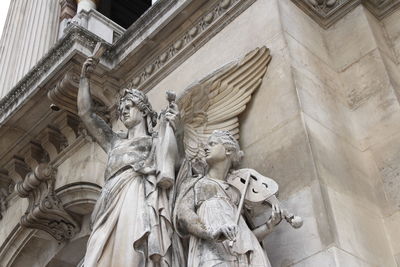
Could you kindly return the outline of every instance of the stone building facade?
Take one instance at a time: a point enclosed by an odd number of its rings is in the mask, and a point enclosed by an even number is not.
[[[240,119],[240,144],[246,155],[242,164],[275,179],[280,185],[280,200],[305,219],[303,227],[296,232],[287,225],[281,225],[263,241],[272,266],[400,266],[400,80],[400,0],[159,0],[152,4],[147,1],[136,1],[135,6],[123,6],[124,1],[66,0],[12,0],[0,47],[0,266],[80,266],[89,232],[89,217],[102,186],[106,155],[86,132],[76,114],[76,95],[81,64],[92,53],[98,41],[105,42],[107,50],[92,77],[97,110],[116,130],[122,127],[116,119],[115,105],[119,90],[125,86],[134,86],[146,92],[155,109],[159,110],[166,105],[165,92],[172,89],[179,94],[192,83],[201,79],[227,63],[242,57],[254,48],[265,46],[270,49],[272,59],[265,77]]]

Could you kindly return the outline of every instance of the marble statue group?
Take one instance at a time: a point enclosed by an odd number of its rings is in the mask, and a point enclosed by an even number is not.
[[[244,110],[253,93],[260,85],[271,57],[267,48],[263,47],[252,51],[241,60],[227,65],[189,87],[177,98],[174,93],[167,93],[168,106],[158,114],[154,111],[146,95],[137,89],[125,88],[121,92],[118,108],[119,118],[128,130],[123,134],[114,132],[108,124],[94,112],[90,90],[89,78],[96,65],[96,59],[88,58],[83,65],[79,86],[78,101],[79,115],[88,131],[107,154],[108,158],[103,189],[93,211],[91,222],[92,232],[89,238],[84,263],[84,267],[189,266],[270,266],[269,260],[260,242],[284,219],[296,229],[302,225],[301,218],[290,213],[282,207],[276,197],[279,187],[273,179],[266,177],[251,169],[238,169],[243,154],[238,143],[239,133],[238,115]],[[256,225],[253,220],[260,212],[269,213],[267,221]]]

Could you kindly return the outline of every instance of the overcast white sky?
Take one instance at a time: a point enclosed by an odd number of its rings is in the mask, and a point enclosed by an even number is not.
[[[2,35],[4,24],[7,16],[7,12],[9,7],[10,0],[0,0],[0,36]]]

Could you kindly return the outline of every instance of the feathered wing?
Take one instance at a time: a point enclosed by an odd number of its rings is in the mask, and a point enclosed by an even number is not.
[[[260,85],[271,59],[269,48],[263,47],[254,50],[248,54],[241,60],[228,64],[185,90],[183,94],[178,98],[177,103],[180,108],[182,120],[184,127],[184,143],[186,156],[188,160],[204,159],[205,155],[204,150],[204,146],[210,134],[215,130],[229,130],[239,140],[239,123],[238,116],[246,109],[246,104],[250,101],[252,94]]]

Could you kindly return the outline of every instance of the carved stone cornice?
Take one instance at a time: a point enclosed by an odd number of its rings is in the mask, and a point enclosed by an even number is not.
[[[292,0],[295,4],[307,14],[322,27],[326,29],[328,28],[339,20],[357,6],[362,3],[376,18],[380,20],[395,11],[400,5],[400,0]]]
[[[127,87],[139,87],[146,92],[158,81],[167,75],[173,69],[172,66],[175,66],[192,54],[203,44],[210,39],[223,28],[226,24],[232,20],[256,0],[249,0],[245,1],[237,0],[222,0],[214,2],[216,3],[211,7],[184,32],[168,45],[163,51],[159,51],[143,66],[134,72],[133,78],[128,83]]]
[[[5,169],[0,169],[0,191],[8,191],[7,197],[11,194],[14,188],[14,184],[17,184],[19,191],[19,195],[23,197],[28,197],[28,191],[31,190],[36,198],[43,192],[43,186],[39,187],[39,181],[48,183],[46,190],[55,190],[51,187],[54,182],[55,177],[51,177],[52,181],[48,181],[40,176],[37,172],[39,166],[50,166],[57,167],[75,151],[85,143],[89,139],[86,132],[82,130],[82,126],[77,116],[68,112],[60,112],[50,125],[40,131],[37,136],[30,136],[30,141],[19,148],[9,161],[6,162]],[[5,200],[0,193],[0,215],[7,207]],[[52,196],[51,201],[57,204],[55,193],[49,194]],[[36,185],[39,191],[33,190]],[[39,201],[33,198],[28,201],[35,201]],[[36,226],[31,228],[40,229]]]
[[[59,1],[61,9],[60,14],[60,21],[74,17],[76,13],[77,7],[75,0],[61,0]]]
[[[394,12],[396,9],[400,7],[400,0],[364,0],[363,3],[366,7],[376,18],[380,20]]]
[[[92,51],[94,48],[97,42],[101,41],[101,39],[87,30],[77,25],[71,25],[68,30],[65,36],[57,42],[51,50],[47,53],[45,57],[40,60],[31,71],[30,71],[11,89],[9,93],[0,100],[0,122],[2,122],[23,102],[32,94],[39,89],[38,83],[45,78],[52,70],[56,69],[62,60],[67,57],[69,51],[73,49],[74,45],[78,44]]]
[[[60,80],[55,87],[48,91],[48,97],[57,107],[76,115],[78,114],[77,103],[77,98],[79,83],[79,75],[73,71],[68,71]],[[95,88],[92,88],[93,102],[93,109],[100,115],[108,122],[110,121],[110,116],[108,108],[97,96],[98,91],[95,90]]]
[[[325,29],[329,28],[332,25],[361,3],[361,0],[291,0],[308,15],[322,27]]]
[[[19,196],[23,198],[28,198],[29,204],[27,210],[20,220],[21,225],[28,228],[38,229],[45,231],[59,241],[64,241],[72,238],[80,229],[78,224],[68,213],[63,207],[62,203],[55,193],[54,188],[55,176],[56,170],[49,165],[42,163],[37,166],[34,171],[27,174],[23,182],[19,182],[16,186],[16,190]]]
[[[54,73],[70,58],[74,55],[70,52],[77,54],[82,52],[88,56],[94,48],[96,43],[102,40],[97,36],[81,26],[72,23],[67,28],[65,34],[41,60],[11,89],[9,93],[0,100],[0,123],[4,123],[17,108],[35,94]],[[184,57],[187,57],[194,53],[199,47],[213,36],[238,15],[253,3],[256,0],[221,0],[216,2],[215,6],[202,17],[201,21],[197,21],[198,33],[195,33],[193,28],[188,29],[184,36],[181,36],[169,46],[174,56],[168,55],[166,61],[162,62],[164,58],[163,54],[169,51],[162,51],[153,62],[146,63],[144,67],[135,72],[139,77],[145,72],[146,87],[151,79],[152,83],[161,78],[161,76],[154,75],[155,73],[159,74],[162,67],[166,75],[175,67],[181,63]],[[156,31],[160,31],[168,20],[158,25],[157,15],[150,19],[151,15],[157,14],[160,15],[166,14],[176,7],[174,11],[174,16],[182,16],[181,12],[186,6],[195,1],[182,1],[172,0],[170,1],[159,1],[143,15],[143,19],[140,19],[132,25],[114,45],[109,47],[103,58],[107,68],[111,69],[121,64],[122,58],[111,61],[112,57],[123,53],[138,38],[132,38],[132,36],[139,36],[145,31],[149,31],[151,35],[156,27]],[[140,86],[143,87],[144,81],[140,81]],[[135,79],[133,75],[132,83]],[[142,47],[139,43],[138,47]]]
[[[0,169],[0,220],[2,219],[3,215],[3,214],[6,210],[8,206],[8,203],[7,198],[10,194],[11,193],[13,184],[6,171]]]

